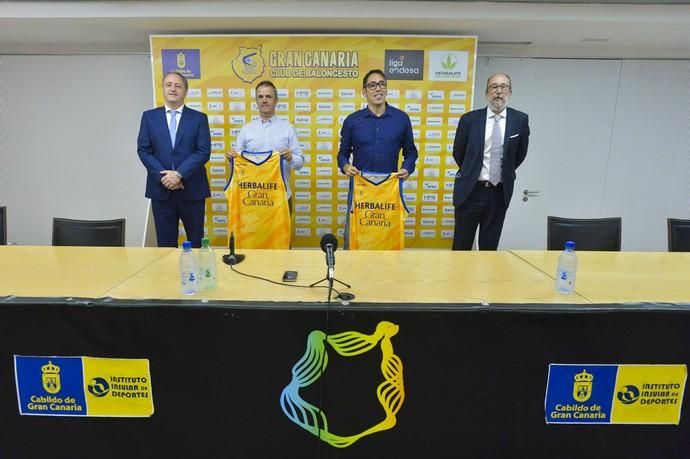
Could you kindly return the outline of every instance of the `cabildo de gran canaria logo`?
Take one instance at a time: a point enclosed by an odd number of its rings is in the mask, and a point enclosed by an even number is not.
[[[592,387],[593,375],[589,373],[585,370],[580,373],[576,374],[574,378],[573,391],[573,397],[576,401],[581,402],[586,402],[590,398],[592,391]]]
[[[47,364],[41,367],[42,377],[42,384],[45,391],[51,394],[55,394],[59,392],[61,388],[59,371],[60,373],[60,367],[52,363],[50,360]]]
[[[393,428],[396,424],[396,415],[404,403],[403,365],[400,359],[394,352],[391,340],[399,331],[398,325],[385,321],[380,321],[373,334],[368,335],[353,331],[349,331],[327,336],[323,331],[315,330],[308,335],[306,352],[292,368],[292,379],[282,392],[280,401],[283,412],[294,423],[334,447],[343,448],[350,446],[362,437]],[[300,396],[300,389],[315,383],[326,369],[328,363],[327,342],[342,357],[353,357],[367,352],[375,348],[379,342],[382,356],[380,366],[384,380],[377,387],[377,398],[385,413],[385,418],[377,424],[359,433],[343,436],[330,432],[326,415],[321,409],[309,403]]]
[[[254,47],[240,47],[238,56],[231,61],[231,67],[238,78],[247,83],[251,83],[257,79],[263,74],[265,65],[264,59],[261,53],[261,45]]]

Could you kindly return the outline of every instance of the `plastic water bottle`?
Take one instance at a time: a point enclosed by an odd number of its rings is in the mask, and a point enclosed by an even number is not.
[[[209,290],[215,288],[217,284],[216,275],[216,259],[215,254],[209,244],[209,238],[202,238],[202,246],[199,252],[199,286],[200,290]]]
[[[559,257],[556,275],[556,288],[557,292],[562,293],[569,294],[574,292],[575,288],[577,265],[577,258],[575,252],[575,243],[572,241],[566,241],[564,250]]]
[[[186,295],[193,295],[198,293],[199,284],[198,281],[198,267],[196,258],[192,249],[191,241],[184,241],[182,248],[184,248],[180,255],[179,262],[181,289],[182,293]]]

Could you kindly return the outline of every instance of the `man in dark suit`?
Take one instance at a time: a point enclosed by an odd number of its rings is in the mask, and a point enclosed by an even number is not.
[[[491,76],[487,81],[486,95],[489,105],[485,108],[472,111],[462,116],[459,122],[454,141],[453,156],[460,169],[456,175],[454,186],[453,203],[455,210],[455,226],[453,250],[471,250],[477,229],[479,225],[478,250],[497,250],[507,209],[512,196],[516,170],[526,157],[530,132],[527,114],[507,107],[512,90],[511,78],[506,74],[499,73]]]
[[[179,219],[182,220],[188,240],[192,242],[193,247],[200,247],[203,235],[205,208],[205,199],[211,195],[204,165],[210,159],[210,133],[207,115],[184,106],[184,101],[188,88],[188,82],[184,76],[176,72],[168,72],[163,79],[163,91],[165,106],[143,112],[138,139],[138,154],[147,171],[146,196],[151,199],[158,243],[158,247],[177,247]]]

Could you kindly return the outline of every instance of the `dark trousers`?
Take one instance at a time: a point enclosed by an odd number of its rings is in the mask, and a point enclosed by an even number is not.
[[[455,228],[452,250],[471,250],[477,230],[479,225],[479,233],[478,246],[479,250],[497,250],[507,209],[503,192],[503,185],[499,184],[494,187],[486,187],[484,182],[478,182],[468,198],[459,206],[455,207]]]
[[[205,209],[205,199],[196,200],[190,201],[183,198],[179,192],[172,191],[168,200],[152,200],[152,208],[156,230],[158,247],[178,247],[178,230],[179,220],[182,220],[187,239],[191,242],[193,247],[197,248],[201,247],[201,240],[203,237],[203,233]]]

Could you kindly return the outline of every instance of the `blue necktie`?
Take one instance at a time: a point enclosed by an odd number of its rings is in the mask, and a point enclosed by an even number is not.
[[[169,128],[171,143],[174,149],[177,127],[177,122],[176,118],[177,112],[176,110],[169,110],[171,117]]]
[[[495,121],[493,127],[491,138],[491,144],[489,168],[489,182],[495,186],[496,185],[501,182],[502,155],[503,153],[503,141],[499,121],[501,117],[498,115],[494,115],[493,117]]]

